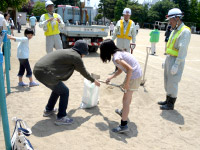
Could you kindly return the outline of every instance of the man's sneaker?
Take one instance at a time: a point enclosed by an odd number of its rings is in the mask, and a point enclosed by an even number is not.
[[[122,109],[120,110],[121,109],[116,109],[115,112],[116,113],[120,116],[122,116]]]
[[[119,125],[118,127],[112,129],[113,132],[118,133],[123,133],[129,131],[128,126],[128,125],[123,126]]]
[[[69,125],[73,123],[73,119],[69,118],[66,116],[64,117],[63,117],[59,119],[57,118],[55,122],[55,124],[59,126],[60,125]]]
[[[19,86],[27,86],[29,85],[23,82],[19,82],[18,85]]]
[[[58,112],[58,110],[59,109],[55,108],[54,109],[50,111],[45,109],[43,115],[43,117],[47,117]]]
[[[33,81],[34,82],[30,82],[29,85],[29,87],[38,86],[39,86],[39,84]]]

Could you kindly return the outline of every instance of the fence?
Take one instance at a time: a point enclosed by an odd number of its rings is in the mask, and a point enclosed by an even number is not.
[[[3,55],[1,51],[1,46],[2,38],[4,43],[5,48],[4,46],[5,62],[6,73],[7,89],[7,93],[10,93],[10,86],[9,69],[9,63],[11,62],[8,62],[10,59],[8,61],[9,53],[10,50],[8,46],[7,35],[6,31],[3,31],[3,35],[2,37],[0,40],[0,105],[1,115],[3,127],[5,143],[6,146],[6,150],[11,150],[10,132],[9,127],[8,117],[7,110],[6,99],[4,83],[3,63]]]

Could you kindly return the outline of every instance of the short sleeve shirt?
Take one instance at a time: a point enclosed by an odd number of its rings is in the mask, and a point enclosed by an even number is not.
[[[132,67],[133,71],[132,74],[131,79],[136,79],[141,77],[142,75],[142,71],[140,66],[138,62],[133,55],[127,52],[123,51],[117,51],[113,56],[113,62],[115,65],[116,66],[126,73],[127,73],[127,71],[124,67],[119,64],[116,63],[116,60],[123,60]]]

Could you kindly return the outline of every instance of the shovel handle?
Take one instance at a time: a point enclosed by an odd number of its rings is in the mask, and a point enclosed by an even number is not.
[[[99,82],[108,84],[109,85],[120,88],[121,91],[125,93],[128,91],[126,90],[119,85],[114,84],[112,83],[108,83],[104,81],[100,80],[98,80]]]

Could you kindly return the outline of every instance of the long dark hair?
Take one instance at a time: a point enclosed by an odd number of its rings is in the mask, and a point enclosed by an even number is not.
[[[108,63],[111,59],[111,57],[115,52],[119,51],[123,51],[122,50],[118,48],[115,44],[113,40],[109,39],[107,39],[103,41],[100,46],[100,57],[101,59],[105,64],[108,60]]]

